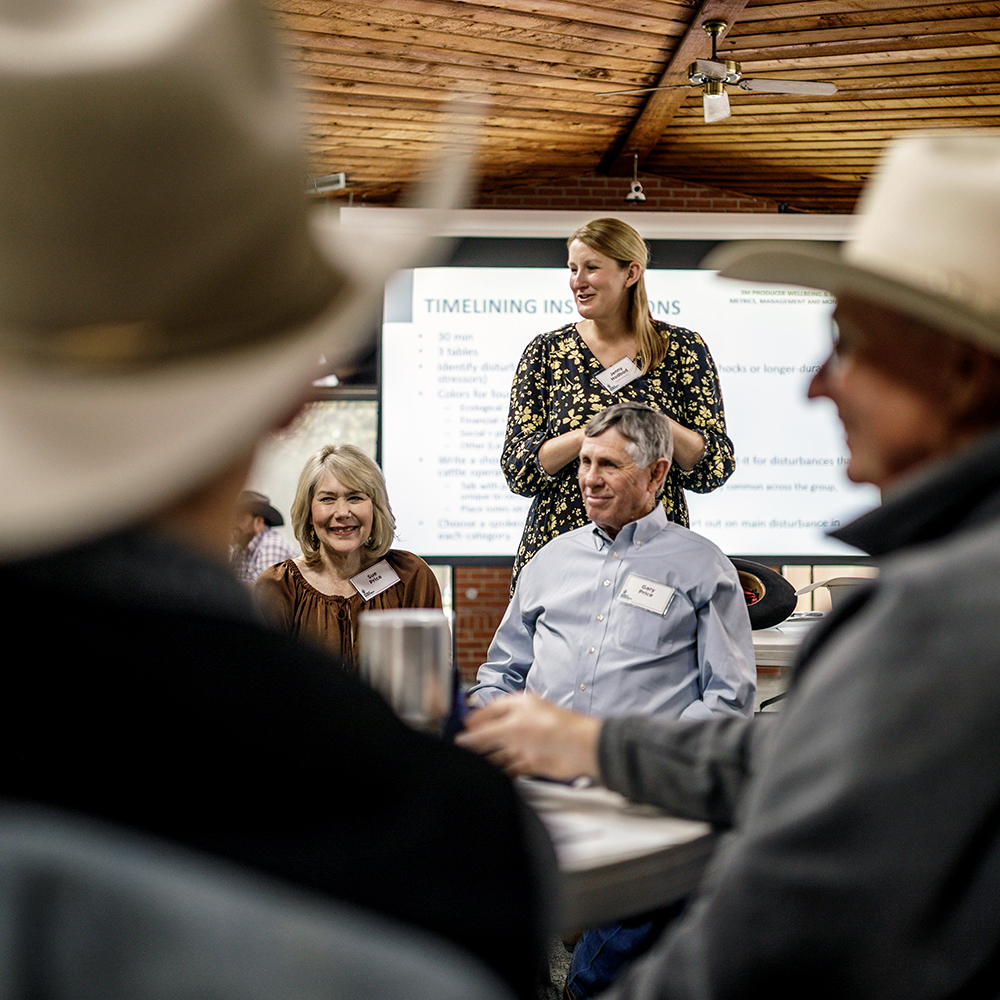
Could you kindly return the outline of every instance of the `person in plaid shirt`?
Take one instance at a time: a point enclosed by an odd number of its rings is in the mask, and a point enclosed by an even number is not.
[[[232,544],[231,567],[237,578],[252,586],[260,574],[271,566],[297,556],[299,552],[274,528],[284,524],[284,519],[278,510],[272,506],[268,497],[255,491],[243,491],[238,499],[232,534]]]

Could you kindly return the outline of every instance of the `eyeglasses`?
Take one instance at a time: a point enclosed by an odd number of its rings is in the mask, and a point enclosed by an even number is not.
[[[831,313],[830,322],[830,352],[822,366],[828,370],[835,369],[857,354],[859,347],[867,340],[864,333],[856,324],[840,322]]]
[[[839,374],[845,362],[854,354],[859,336],[857,332],[848,325],[846,340],[841,323],[831,314],[830,319],[830,348],[826,357],[820,364],[817,374],[825,373],[827,376]]]

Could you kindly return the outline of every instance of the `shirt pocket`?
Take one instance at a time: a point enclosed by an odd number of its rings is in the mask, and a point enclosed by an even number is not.
[[[692,608],[678,591],[673,597],[665,613],[661,614],[618,602],[615,610],[617,639],[621,648],[636,652],[651,653],[664,656],[690,644],[693,640],[697,630],[697,620]]]
[[[665,616],[654,612],[622,604],[616,609],[618,642],[621,647],[634,651],[654,653],[660,651],[665,639]]]

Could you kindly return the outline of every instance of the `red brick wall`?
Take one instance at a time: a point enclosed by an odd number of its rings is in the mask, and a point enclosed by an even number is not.
[[[472,683],[479,666],[485,661],[487,649],[507,605],[511,576],[511,567],[481,566],[455,566],[452,587],[455,619],[456,660],[463,682]]]
[[[593,176],[575,177],[540,186],[534,185],[479,195],[472,207],[485,209],[562,210],[603,212],[629,210],[640,216],[643,211],[672,212],[777,212],[777,204],[657,177],[646,177],[638,175],[648,200],[637,206],[626,206],[623,200],[630,184],[627,178]],[[479,666],[485,659],[488,646],[508,604],[510,568],[458,566],[454,568],[453,593],[455,620],[456,660],[464,682],[471,683]]]
[[[586,176],[569,178],[544,185],[534,185],[491,192],[481,192],[472,207],[483,209],[560,210],[604,212],[629,210],[639,215],[643,212],[731,212],[748,213],[777,212],[777,203],[659,177],[644,177],[640,172],[639,179],[646,197],[646,202],[635,205],[624,203],[624,197],[630,186],[629,179],[620,177]]]

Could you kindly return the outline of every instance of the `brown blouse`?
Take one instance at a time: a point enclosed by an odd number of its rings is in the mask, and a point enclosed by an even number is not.
[[[291,559],[268,568],[257,580],[253,589],[256,602],[266,619],[275,627],[320,643],[341,657],[348,668],[354,671],[358,656],[358,616],[362,611],[401,608],[442,608],[442,600],[437,581],[430,567],[419,557],[405,550],[390,550],[385,558],[400,577],[400,581],[365,602],[358,592],[349,597],[324,594],[309,584]]]

